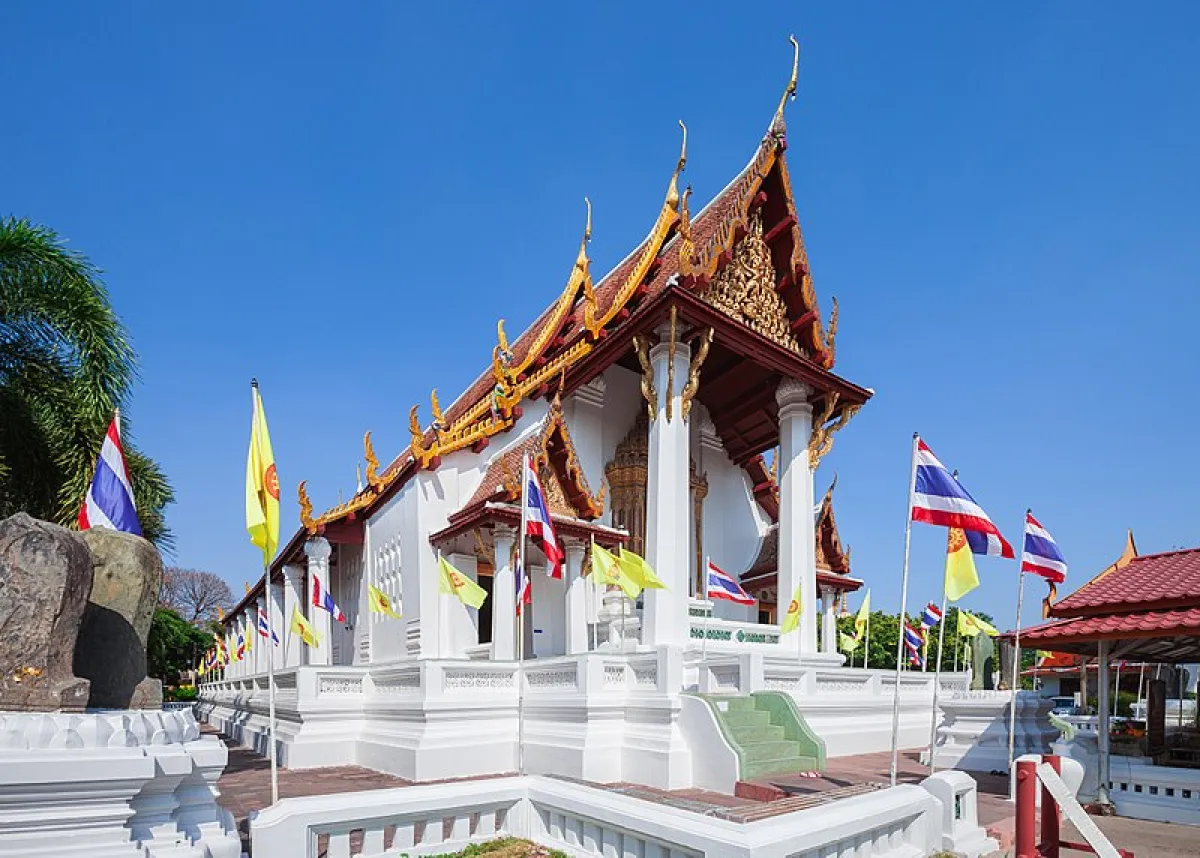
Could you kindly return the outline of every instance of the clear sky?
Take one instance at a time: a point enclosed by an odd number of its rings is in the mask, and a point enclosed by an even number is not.
[[[0,123],[0,210],[51,225],[100,266],[141,358],[141,380],[129,410],[136,441],[162,463],[179,496],[168,517],[177,541],[175,563],[220,572],[239,593],[259,572],[244,530],[243,491],[252,375],[261,379],[284,491],[285,539],[296,523],[295,484],[305,478],[320,510],[353,492],[363,431],[370,428],[385,462],[408,442],[407,410],[437,386],[447,404],[487,365],[498,316],[516,333],[561,291],[579,243],[585,193],[594,202],[593,270],[602,274],[649,230],[678,151],[678,118],[688,121],[695,211],[747,162],[766,126],[790,70],[789,32],[802,39],[799,97],[789,108],[789,163],[822,311],[836,294],[841,305],[837,371],[878,394],[839,438],[817,477],[819,493],[838,470],[837,514],[857,574],[870,582],[878,608],[897,605],[911,433],[918,429],[1015,543],[1027,505],[1055,535],[1072,566],[1068,591],[1116,557],[1131,526],[1143,552],[1200,544],[1200,467],[1196,453],[1200,236],[1200,6],[1194,3],[854,3],[335,4],[292,0],[272,3],[21,3],[6,7],[0,68],[7,83]],[[914,530],[912,608],[939,595],[944,533],[918,524]],[[963,603],[1012,622],[1015,564],[981,559],[984,586]],[[1025,613],[1031,622],[1044,588],[1035,583]]]

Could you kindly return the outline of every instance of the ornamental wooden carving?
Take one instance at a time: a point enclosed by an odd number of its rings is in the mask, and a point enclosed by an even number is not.
[[[647,412],[650,419],[654,419],[657,412],[657,393],[653,381],[653,370],[649,356],[649,344],[643,337],[636,335],[631,339],[642,370],[641,383],[641,392],[647,403]]]
[[[831,393],[827,396],[825,406],[821,414],[814,419],[812,432],[807,450],[810,470],[815,471],[821,460],[832,448],[835,434],[843,428],[860,410],[861,405],[839,406],[839,399],[836,393]]]
[[[761,212],[756,210],[751,216],[748,233],[734,248],[732,259],[715,277],[702,295],[703,299],[728,316],[793,352],[800,353],[800,347],[792,332],[786,306],[775,288],[775,273],[769,250],[764,240]]]
[[[688,379],[681,393],[681,409],[683,418],[687,420],[690,414],[693,399],[698,390],[701,367],[706,359],[714,337],[714,329],[709,327],[699,339],[696,353],[692,355],[689,367]]]

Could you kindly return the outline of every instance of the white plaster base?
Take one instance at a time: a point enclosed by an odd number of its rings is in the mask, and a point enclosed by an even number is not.
[[[1009,723],[1011,691],[965,691],[938,698],[942,719],[938,727],[933,761],[937,768],[989,772],[994,771],[1007,772],[1009,768]],[[1040,697],[1034,692],[1018,692],[1017,700],[1014,742],[1014,756],[1049,753],[1049,743],[1059,734],[1047,718],[1053,702]]]
[[[227,763],[227,748],[215,737],[202,737],[191,711],[110,711],[74,714],[0,713],[0,856],[87,856],[93,858],[239,858],[242,848],[230,814],[216,805],[216,782]]]

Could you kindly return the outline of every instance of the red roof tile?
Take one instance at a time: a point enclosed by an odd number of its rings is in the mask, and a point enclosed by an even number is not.
[[[1112,569],[1089,582],[1070,596],[1055,604],[1052,610],[1053,616],[1064,617],[1094,614],[1099,610],[1118,611],[1136,610],[1139,605],[1175,602],[1182,602],[1200,606],[1200,549],[1183,550],[1135,557],[1126,566]]]
[[[1031,648],[1046,648],[1057,643],[1074,640],[1092,640],[1143,637],[1200,636],[1200,606],[1166,610],[1156,610],[1059,619],[1021,631],[1021,646]]]

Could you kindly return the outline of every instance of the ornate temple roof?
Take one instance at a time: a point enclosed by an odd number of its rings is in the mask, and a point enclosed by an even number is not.
[[[511,343],[500,320],[489,368],[443,412],[434,391],[431,395],[432,424],[422,429],[417,405],[410,412],[411,445],[380,473],[367,434],[367,485],[348,501],[315,517],[301,483],[302,528],[275,562],[277,567],[298,551],[305,534],[330,533],[369,514],[423,468],[436,468],[444,455],[463,449],[482,450],[496,434],[510,430],[520,417],[522,400],[571,390],[587,380],[588,359],[643,309],[665,294],[692,297],[790,357],[792,370],[828,389],[816,428],[825,452],[833,434],[872,394],[834,375],[837,302],[827,325],[821,319],[784,155],[787,146],[784,106],[796,91],[799,46],[795,47],[791,77],[765,134],[747,166],[694,217],[689,210],[690,187],[679,191],[679,180],[687,160],[687,132],[684,126],[681,151],[662,203],[646,238],[604,277],[593,283],[587,250],[591,232],[591,204],[578,251],[560,296]],[[747,439],[732,425],[725,433],[744,448],[747,459],[762,442],[760,436]],[[777,506],[768,489],[757,499],[769,515]],[[752,270],[771,274],[767,281],[746,274]]]
[[[856,590],[863,584],[861,580],[850,576],[850,549],[842,546],[832,506],[832,496],[836,483],[836,477],[822,500],[817,516],[815,554],[818,583],[846,590]],[[756,590],[776,586],[778,565],[779,523],[773,523],[768,527],[761,540],[758,555],[749,568],[740,575],[742,583]]]

